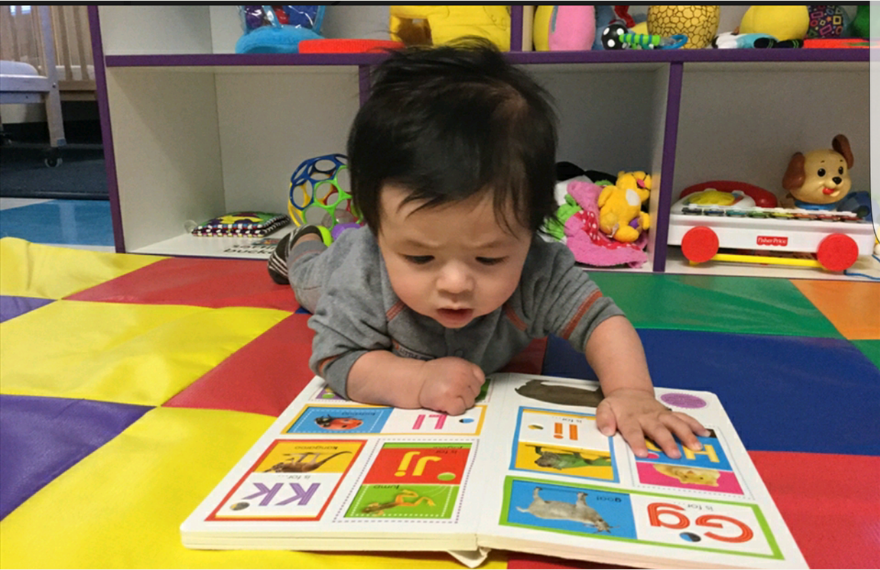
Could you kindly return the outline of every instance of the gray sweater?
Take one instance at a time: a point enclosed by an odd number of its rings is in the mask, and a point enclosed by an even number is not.
[[[367,228],[344,232],[335,243],[316,257],[308,254],[324,248],[319,242],[308,242],[296,247],[291,257],[315,264],[312,278],[323,284],[315,306],[310,308],[303,298],[301,303],[314,312],[308,323],[315,332],[310,367],[338,393],[345,396],[348,374],[355,361],[368,351],[388,350],[399,356],[427,360],[447,356],[458,356],[478,365],[488,374],[502,368],[534,339],[553,334],[568,340],[576,350],[583,352],[588,338],[597,325],[609,317],[623,314],[610,298],[604,296],[584,271],[576,266],[573,254],[561,243],[549,243],[535,237],[527,256],[519,285],[505,304],[490,314],[477,318],[461,329],[447,329],[432,319],[421,315],[404,306],[391,287],[383,259],[374,236]]]

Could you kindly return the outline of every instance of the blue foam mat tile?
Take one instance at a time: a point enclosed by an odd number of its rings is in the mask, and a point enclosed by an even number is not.
[[[880,454],[880,370],[851,343],[842,339],[745,335],[686,331],[639,330],[655,385],[663,387],[709,391],[718,395],[746,447],[751,450],[872,455]],[[545,355],[543,375],[596,379],[583,356],[562,339],[550,337]]]
[[[4,518],[23,502],[70,467],[117,435],[152,407],[86,400],[10,395],[0,395],[0,519]]]

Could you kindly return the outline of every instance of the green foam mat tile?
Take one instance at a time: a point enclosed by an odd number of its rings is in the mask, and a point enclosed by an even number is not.
[[[718,276],[637,274],[629,273],[591,272],[591,276],[605,294],[613,298],[637,328],[794,336],[829,338],[843,338],[834,326],[789,280]]]
[[[880,340],[851,340],[852,343],[875,365],[880,369]]]

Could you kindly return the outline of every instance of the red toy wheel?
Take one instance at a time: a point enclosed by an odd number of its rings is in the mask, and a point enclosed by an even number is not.
[[[696,263],[702,263],[708,261],[717,254],[719,246],[719,240],[717,234],[710,228],[703,226],[698,226],[687,231],[682,240],[682,251],[685,257],[690,261]]]
[[[822,240],[817,251],[817,258],[820,264],[826,269],[832,271],[842,271],[852,266],[856,261],[858,257],[858,246],[852,238],[843,234],[831,234]]]

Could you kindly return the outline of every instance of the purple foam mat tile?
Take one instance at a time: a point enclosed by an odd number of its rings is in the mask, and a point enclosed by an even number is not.
[[[53,299],[48,299],[14,296],[0,295],[0,322],[4,322],[25,313],[53,302]]]
[[[86,400],[10,395],[0,395],[0,519],[4,518],[22,503],[69,468],[113,438],[148,411],[152,407]]]

